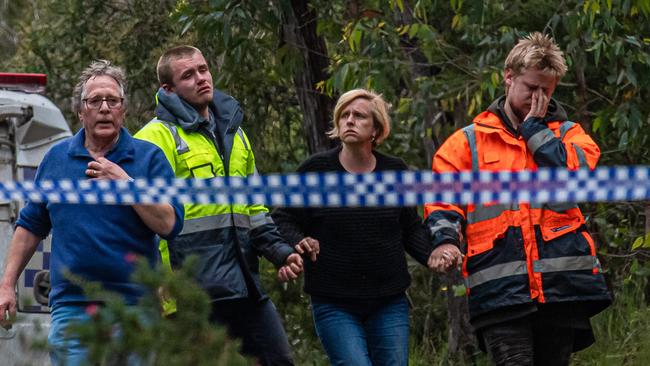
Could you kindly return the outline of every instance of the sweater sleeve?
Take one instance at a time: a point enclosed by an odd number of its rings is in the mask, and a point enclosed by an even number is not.
[[[272,216],[285,240],[291,245],[294,246],[306,236],[306,227],[309,220],[309,209],[293,207],[282,207],[274,209]],[[297,173],[304,173],[312,170],[311,165],[312,157],[303,162],[297,169]]]
[[[406,252],[417,261],[423,265],[427,266],[427,262],[433,250],[432,243],[429,233],[426,227],[419,216],[415,207],[403,207],[401,211],[401,215],[400,219],[404,236],[404,247]]]
[[[149,169],[148,178],[163,178],[172,179],[176,177],[169,162],[162,150],[156,146],[156,148],[149,165]],[[174,210],[175,218],[175,222],[171,232],[165,236],[161,236],[163,239],[170,240],[177,236],[182,230],[184,222],[184,207],[182,203],[176,202],[170,204]]]
[[[427,229],[417,212],[417,208],[412,206],[401,207],[400,214],[400,223],[403,234],[403,243],[405,251],[418,262],[426,266],[429,257],[433,249],[431,243],[431,239]],[[387,160],[382,164],[387,164],[390,170],[404,171],[409,169],[407,165],[402,159],[395,157],[383,157]]]
[[[52,227],[46,202],[35,202],[29,201],[21,210],[17,221],[16,222],[16,226],[20,226],[31,232],[33,234],[41,238],[47,237]],[[51,152],[47,152],[37,170],[35,180],[37,182],[42,180],[45,173],[49,169],[51,157]]]

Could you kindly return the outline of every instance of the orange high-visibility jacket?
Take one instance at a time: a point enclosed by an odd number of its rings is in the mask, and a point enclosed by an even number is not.
[[[575,203],[536,205],[522,202],[510,204],[469,205],[464,207],[441,203],[426,204],[424,214],[433,237],[434,247],[448,242],[460,246],[464,234],[467,243],[462,269],[468,296],[471,318],[505,306],[530,303],[583,302],[588,315],[594,315],[608,306],[611,300],[591,236],[586,230],[584,217]],[[577,123],[552,118],[527,120],[522,126],[520,137],[507,128],[495,112],[485,111],[476,117],[473,124],[456,132],[442,145],[433,158],[433,172],[534,170],[539,166],[563,166],[573,170],[582,167],[594,168],[600,155],[599,148]],[[555,103],[565,117],[564,111]]]

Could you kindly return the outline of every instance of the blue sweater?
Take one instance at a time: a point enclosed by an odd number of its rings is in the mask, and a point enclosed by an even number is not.
[[[134,254],[145,257],[153,265],[157,259],[157,245],[156,234],[146,226],[130,205],[102,205],[39,203],[29,202],[21,211],[17,224],[43,239],[52,231],[52,247],[50,267],[51,279],[50,306],[59,303],[92,301],[84,296],[80,288],[70,283],[64,274],[66,270],[89,281],[100,282],[105,289],[119,293],[123,296],[127,304],[135,304],[143,292],[143,287],[130,282],[130,276],[134,268],[133,260],[127,260]],[[131,137],[126,129],[122,128],[117,145],[104,157],[119,165],[133,178],[152,178],[156,177],[173,178],[174,174],[162,151],[153,144]],[[88,163],[94,160],[84,146],[85,136],[83,128],[74,136],[56,145],[46,154],[37,171],[35,180],[87,179],[85,172]],[[182,230],[184,212],[182,205],[173,205],[176,217],[174,228],[166,239],[173,238]]]

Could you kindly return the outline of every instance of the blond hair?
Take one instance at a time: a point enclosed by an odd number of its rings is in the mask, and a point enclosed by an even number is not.
[[[172,61],[193,56],[195,54],[203,54],[198,48],[188,45],[180,45],[182,46],[177,46],[165,51],[158,61],[156,71],[157,71],[157,75],[160,85],[166,84],[173,85],[173,73],[171,66]]]
[[[390,118],[388,112],[391,106],[383,99],[382,95],[363,89],[353,89],[343,94],[338,100],[333,113],[333,128],[327,132],[327,136],[332,139],[339,138],[339,123],[340,115],[346,107],[356,99],[361,98],[368,100],[370,104],[371,113],[373,118],[373,124],[377,132],[373,141],[374,147],[380,144],[390,135]]]
[[[537,69],[553,75],[559,80],[566,74],[567,67],[564,55],[560,48],[550,36],[537,32],[533,32],[518,41],[507,57],[505,63],[505,70],[511,70],[515,76],[521,75],[525,69]]]

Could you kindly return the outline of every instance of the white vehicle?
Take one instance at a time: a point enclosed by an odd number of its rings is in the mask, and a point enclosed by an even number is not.
[[[0,73],[0,182],[33,180],[38,165],[51,146],[61,140],[72,135],[69,127],[61,111],[48,99],[43,95],[46,83],[46,74],[18,74]],[[30,350],[29,345],[32,340],[45,341],[50,322],[48,303],[49,281],[50,237],[42,242],[21,276],[16,287],[18,306],[18,315],[11,329],[0,328],[0,365],[39,365],[50,364],[47,352],[37,352]],[[0,201],[0,276],[4,271],[4,266],[16,219],[23,202],[15,201]]]

